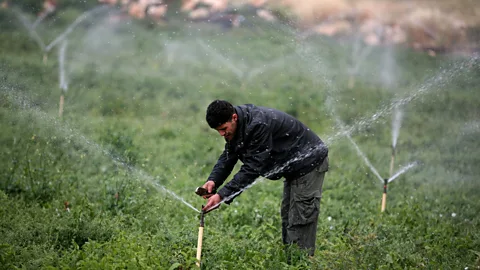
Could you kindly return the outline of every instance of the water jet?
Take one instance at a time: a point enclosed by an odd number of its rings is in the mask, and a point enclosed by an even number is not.
[[[59,53],[59,85],[61,92],[59,104],[59,117],[63,117],[64,105],[64,98],[68,88],[68,83],[66,78],[65,65],[65,59],[66,49],[68,41],[64,40],[60,48]]]

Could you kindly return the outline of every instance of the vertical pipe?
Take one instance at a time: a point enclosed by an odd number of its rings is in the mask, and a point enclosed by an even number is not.
[[[387,188],[388,180],[389,179],[384,179],[384,189],[382,197],[381,210],[381,212],[384,212],[386,207]]]
[[[59,115],[61,118],[63,114],[64,102],[64,94],[62,93],[60,97],[59,106]]]
[[[196,264],[199,268],[201,265],[201,255],[203,238],[204,222],[204,211],[202,210],[200,217],[200,224],[198,236],[197,247],[197,252],[196,257],[197,261]],[[203,206],[202,207],[203,209]]]
[[[348,84],[348,89],[353,89],[355,85],[355,79],[354,75],[350,75],[349,77]]]

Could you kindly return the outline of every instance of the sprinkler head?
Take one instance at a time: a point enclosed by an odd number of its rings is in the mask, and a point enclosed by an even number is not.
[[[206,214],[220,207],[220,204],[218,204],[218,205],[209,209],[205,211],[205,210],[202,210],[202,213]],[[203,209],[203,205],[202,208]]]
[[[213,195],[217,192],[214,191],[211,193],[208,192],[207,189],[206,189],[202,187],[197,187],[195,191],[196,194],[200,196],[204,196]]]

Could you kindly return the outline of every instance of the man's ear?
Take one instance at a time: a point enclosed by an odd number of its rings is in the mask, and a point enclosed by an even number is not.
[[[238,116],[235,112],[232,116],[232,121],[237,122],[238,118]]]

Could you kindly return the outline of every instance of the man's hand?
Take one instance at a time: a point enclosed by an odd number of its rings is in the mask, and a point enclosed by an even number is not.
[[[219,194],[215,194],[215,195],[210,196],[207,203],[202,209],[203,211],[208,212],[217,208],[220,206],[219,204],[221,201],[222,200]],[[215,208],[212,208],[213,207]]]
[[[213,192],[215,189],[215,182],[211,180],[208,181],[201,187],[204,188],[209,192],[207,193],[213,193]],[[202,197],[205,199],[212,197],[215,194],[209,194],[211,195],[206,195]]]

